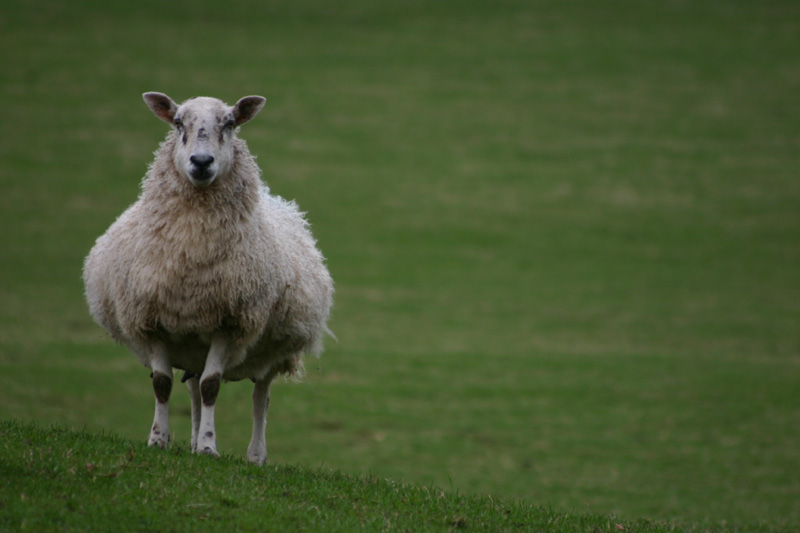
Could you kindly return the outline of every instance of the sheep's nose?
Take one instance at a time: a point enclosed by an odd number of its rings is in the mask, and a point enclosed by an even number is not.
[[[199,155],[193,155],[189,157],[190,161],[193,165],[199,169],[204,169],[211,165],[214,161],[214,156],[207,154],[201,154]]]

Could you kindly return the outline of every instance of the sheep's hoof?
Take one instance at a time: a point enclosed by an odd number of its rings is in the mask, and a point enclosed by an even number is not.
[[[148,447],[158,447],[163,449],[167,448],[169,441],[169,437],[163,440],[163,436],[150,436],[148,443]]]
[[[247,454],[247,461],[255,465],[260,466],[266,463],[267,459],[266,455]]]
[[[205,446],[202,450],[198,449],[197,453],[203,455],[210,455],[215,457],[219,457],[220,456],[216,449],[213,449],[213,448],[209,446]]]
[[[149,436],[148,442],[148,446],[153,447],[166,448],[170,440],[170,435],[168,431],[164,432],[159,429],[158,425],[154,425]]]

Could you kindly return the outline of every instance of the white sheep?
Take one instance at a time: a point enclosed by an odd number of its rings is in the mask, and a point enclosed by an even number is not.
[[[178,105],[165,94],[149,92],[142,96],[156,117],[174,126],[158,150],[143,182],[141,196],[100,237],[86,259],[83,275],[91,315],[114,339],[128,347],[151,372],[157,405],[148,445],[166,447],[170,439],[168,406],[173,380],[173,367],[184,370],[192,405],[192,451],[217,456],[214,410],[221,381],[248,378],[255,383],[253,395],[253,431],[247,454],[248,461],[261,465],[267,458],[265,432],[270,383],[276,375],[301,374],[303,353],[320,353],[332,302],[333,283],[302,213],[295,204],[272,195],[260,178],[260,171],[243,140],[237,138],[238,127],[255,117],[266,101],[260,96],[243,97],[232,107],[215,98],[197,97]]]

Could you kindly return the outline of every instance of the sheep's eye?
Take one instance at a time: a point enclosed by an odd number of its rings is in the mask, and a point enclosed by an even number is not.
[[[232,120],[230,120],[226,122],[223,127],[224,128],[229,130],[234,128],[235,126],[235,122]]]
[[[174,121],[173,122],[175,127],[180,130],[181,129],[182,129],[184,125],[181,119],[174,119]]]

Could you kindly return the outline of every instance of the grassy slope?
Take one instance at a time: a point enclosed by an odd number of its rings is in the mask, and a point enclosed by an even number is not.
[[[8,530],[61,531],[72,530],[213,531],[223,527],[229,531],[354,531],[358,530],[435,531],[466,529],[479,531],[542,530],[573,531],[671,531],[674,527],[641,521],[629,523],[615,517],[567,513],[481,496],[468,496],[432,487],[403,484],[370,476],[358,477],[335,472],[321,472],[295,466],[252,466],[239,459],[196,456],[183,450],[165,452],[115,437],[41,428],[7,421],[0,424],[0,528]]]
[[[703,2],[658,4],[547,2],[360,4],[237,4],[222,11],[212,3],[154,5],[144,2],[108,10],[91,2],[37,6],[11,0],[0,15],[0,113],[1,226],[0,397],[8,417],[108,430],[143,441],[153,408],[145,371],[101,334],[86,315],[79,278],[81,261],[94,239],[137,194],[138,181],[164,129],[138,101],[141,91],[162,90],[179,99],[202,92],[232,101],[244,94],[263,94],[270,99],[263,115],[243,131],[274,190],[307,208],[338,285],[333,327],[338,337],[302,386],[280,386],[275,390],[268,441],[273,459],[515,497],[569,509],[701,522],[800,524],[799,442],[800,203],[799,160],[800,16],[793,2]],[[219,417],[220,446],[241,456],[249,438],[248,387],[223,387]],[[186,441],[188,401],[178,391],[173,411],[177,441]]]

